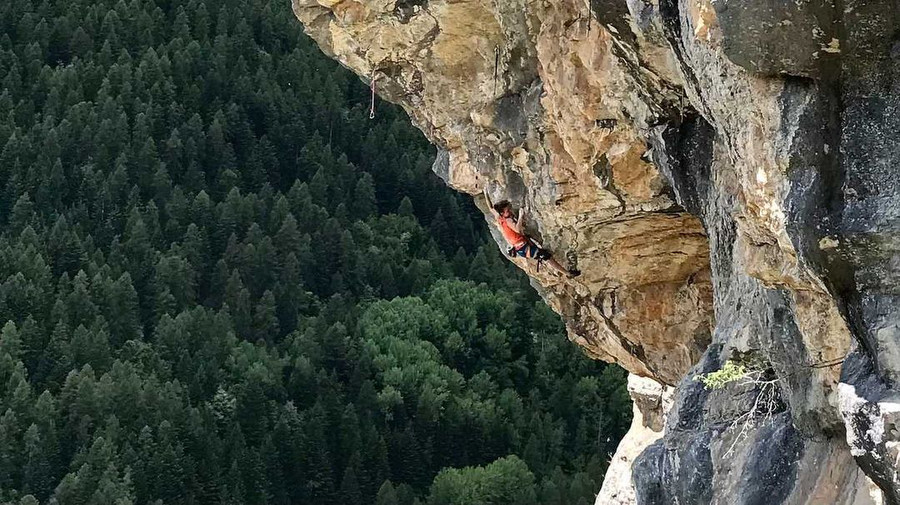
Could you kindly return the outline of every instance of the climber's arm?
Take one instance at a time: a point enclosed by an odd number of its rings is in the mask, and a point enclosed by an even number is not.
[[[519,210],[517,221],[515,223],[514,228],[518,233],[523,234],[524,232],[524,226],[525,218],[524,207]]]
[[[488,191],[486,187],[485,187],[483,191],[483,195],[487,204],[488,208],[490,211],[493,217],[496,219],[500,217],[499,213],[495,210],[488,194]]]

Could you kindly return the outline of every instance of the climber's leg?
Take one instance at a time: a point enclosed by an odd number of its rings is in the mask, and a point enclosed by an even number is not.
[[[559,272],[568,277],[574,277],[580,274],[580,271],[576,270],[569,270],[562,266],[556,259],[552,257],[543,261]]]
[[[545,263],[557,271],[570,278],[580,275],[580,271],[576,269],[570,270],[564,267],[554,258],[550,252],[545,249],[539,248],[535,246],[531,246],[532,251],[529,257],[536,258]]]

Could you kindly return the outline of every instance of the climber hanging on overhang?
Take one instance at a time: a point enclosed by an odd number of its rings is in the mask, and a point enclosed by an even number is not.
[[[504,237],[509,244],[508,255],[512,257],[520,257],[536,259],[538,263],[538,270],[541,263],[545,262],[557,271],[570,278],[580,275],[580,271],[576,269],[566,269],[553,257],[549,251],[538,246],[535,241],[524,233],[524,209],[519,209],[518,218],[514,214],[510,202],[506,200],[492,204],[486,188],[483,195]]]

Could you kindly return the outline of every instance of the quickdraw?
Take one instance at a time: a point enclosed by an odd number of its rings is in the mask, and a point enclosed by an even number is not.
[[[493,94],[496,95],[497,91],[497,83],[499,75],[500,53],[500,45],[496,46],[495,45],[495,49],[494,53],[495,57],[493,77]]]
[[[375,69],[373,69],[372,74],[371,81],[370,79],[371,95],[370,111],[369,118],[370,120],[375,118],[375,108],[376,86],[376,76]]]

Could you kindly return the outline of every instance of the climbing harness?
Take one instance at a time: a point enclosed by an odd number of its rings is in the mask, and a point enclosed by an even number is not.
[[[520,247],[510,246],[508,247],[507,252],[508,256],[515,259],[518,255],[518,252],[523,249],[534,247],[537,251],[531,258],[536,260],[536,270],[539,274],[543,263],[549,256],[546,250],[544,249],[530,237],[526,237],[526,243]],[[526,251],[525,258],[529,258]]]
[[[371,98],[370,111],[369,118],[370,120],[375,118],[375,107],[376,85],[376,76],[375,69],[372,70],[372,76],[370,81],[371,93]]]

